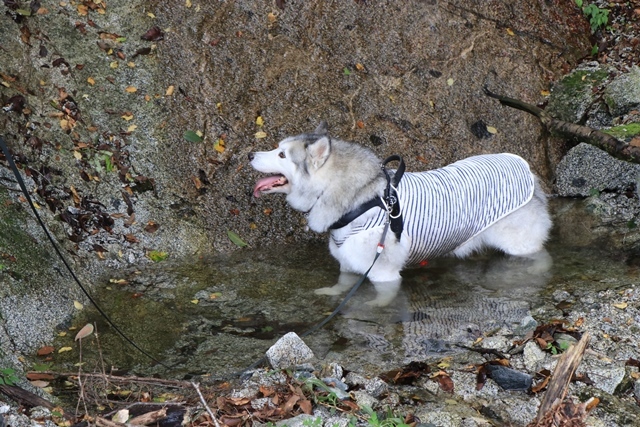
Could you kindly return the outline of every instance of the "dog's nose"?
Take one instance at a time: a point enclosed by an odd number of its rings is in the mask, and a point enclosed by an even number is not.
[[[248,153],[248,157],[251,162],[253,160],[255,156],[253,152],[249,152],[251,153]]]

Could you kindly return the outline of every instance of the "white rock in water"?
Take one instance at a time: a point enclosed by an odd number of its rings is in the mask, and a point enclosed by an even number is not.
[[[311,360],[314,356],[312,351],[296,333],[290,332],[285,335],[280,339],[266,352],[266,356],[271,366],[275,369],[282,369],[302,364]]]

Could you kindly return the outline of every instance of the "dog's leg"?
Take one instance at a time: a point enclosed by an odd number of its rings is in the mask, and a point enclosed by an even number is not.
[[[331,287],[325,287],[317,289],[314,292],[319,295],[339,295],[347,291],[357,282],[361,275],[354,273],[345,271],[341,271],[337,284]]]
[[[377,294],[376,298],[372,300],[365,303],[367,305],[373,307],[383,307],[388,305],[396,298],[403,278],[399,277],[397,279],[388,281],[377,281],[371,280],[371,282],[374,286],[376,290]]]

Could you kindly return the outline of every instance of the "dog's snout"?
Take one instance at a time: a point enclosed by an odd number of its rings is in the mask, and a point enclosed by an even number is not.
[[[252,161],[254,159],[255,155],[255,153],[251,152],[249,153],[248,154],[249,161]]]

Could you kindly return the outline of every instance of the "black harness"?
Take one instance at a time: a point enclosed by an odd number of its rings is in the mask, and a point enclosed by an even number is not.
[[[400,209],[399,197],[397,193],[397,187],[405,171],[405,165],[403,159],[397,155],[391,155],[381,164],[381,168],[385,176],[387,183],[382,197],[375,197],[343,215],[343,216],[330,226],[329,229],[339,229],[347,225],[373,207],[379,207],[388,212],[390,220],[390,227],[399,242],[403,228],[403,220],[402,213]],[[387,163],[397,160],[399,163],[398,168],[392,178],[386,168]]]

